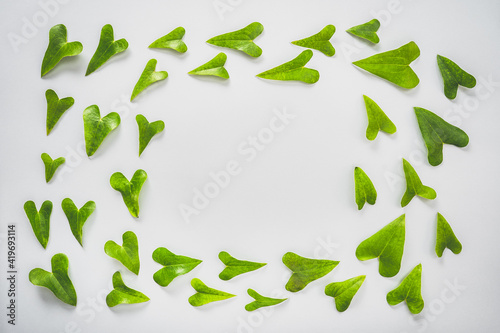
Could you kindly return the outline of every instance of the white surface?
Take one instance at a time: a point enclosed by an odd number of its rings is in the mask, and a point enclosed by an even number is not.
[[[15,52],[8,40],[8,32],[20,35],[26,20],[43,19],[42,9],[36,1],[3,0],[0,9],[1,117],[0,231],[5,237],[6,223],[18,224],[18,317],[15,329],[5,323],[5,244],[1,248],[1,332],[157,332],[367,332],[492,332],[499,329],[499,211],[497,189],[500,185],[498,145],[500,85],[493,86],[494,93],[479,87],[487,78],[500,82],[499,7],[498,1],[403,1],[395,8],[392,1],[222,1],[233,8],[219,16],[212,1],[67,1]],[[329,23],[338,27],[332,41],[337,52],[331,59],[316,51],[308,66],[320,71],[321,79],[314,85],[265,81],[254,75],[296,57],[303,50],[289,42],[315,33]],[[354,255],[357,244],[403,213],[407,216],[407,238],[401,271],[394,279],[379,276],[377,261],[359,262]],[[422,83],[408,92],[352,66],[349,62],[404,45],[413,39],[421,49],[421,56],[412,65]],[[424,106],[458,125],[471,136],[468,148],[444,147],[444,162],[436,168],[428,164],[412,106]],[[63,251],[70,259],[70,275],[79,296],[77,310],[60,302],[47,290],[30,285],[27,276],[32,267],[50,268],[50,258]],[[289,271],[280,261],[286,251],[342,261],[333,272],[294,295],[283,290]],[[122,124],[106,140],[91,160],[82,153],[83,132],[82,111],[91,104],[98,104],[103,115],[115,110],[122,115]],[[242,172],[188,225],[179,213],[179,204],[191,204],[194,188],[201,188],[211,180],[208,173],[221,171],[230,160],[238,160]],[[38,76],[51,25],[65,23],[70,41],[82,41],[84,53],[61,63],[43,79]],[[202,259],[203,263],[187,275],[176,278],[168,288],[159,287],[151,277],[160,266],[150,258],[154,249],[163,245],[174,252]],[[257,20],[266,28],[256,42],[264,51],[259,59],[204,43],[209,37],[240,28]],[[423,263],[422,292],[426,306],[420,315],[412,316],[404,304],[391,308],[384,298],[417,263]],[[141,216],[137,221],[129,215],[119,193],[109,187],[109,175],[119,170],[129,178],[138,167],[149,173],[141,194]],[[238,151],[238,146],[267,126],[275,109],[286,109],[297,117],[249,163]],[[477,89],[459,88],[457,100],[450,101],[442,94],[442,80],[435,60],[437,53],[451,58],[479,79]],[[86,78],[83,73],[97,46],[101,26],[108,23],[113,25],[116,40],[123,37],[129,41],[129,49]],[[138,278],[102,252],[105,241],[112,239],[121,243],[121,234],[130,229],[139,237],[141,268]],[[146,304],[108,308],[102,302],[115,270],[121,270],[126,284],[147,294],[152,300]],[[48,198],[54,203],[48,247],[44,251],[34,236],[22,207],[25,201],[34,200],[38,206]],[[415,198],[404,210],[398,205],[404,190],[401,157],[409,159],[425,184],[437,189],[438,198],[431,202]],[[337,313],[331,298],[324,296],[324,285],[365,273],[368,277],[346,313]],[[362,93],[374,99],[399,128],[394,136],[382,134],[372,143],[363,136],[367,125]],[[82,249],[72,235],[59,203],[66,197],[72,198],[79,207],[89,200],[97,202],[97,210],[86,223]],[[223,267],[216,255],[223,249],[242,259],[269,262],[265,268],[224,283],[217,276]],[[465,248],[457,257],[447,250],[441,260],[434,254],[436,214],[439,210],[449,221]],[[233,299],[198,308],[188,305],[187,298],[194,293],[189,281],[196,276],[212,287],[239,295]],[[344,32],[347,28],[368,21],[376,12],[394,10],[379,31],[381,43],[371,47]],[[62,97],[73,96],[76,101],[47,138],[45,131],[46,107],[44,93],[50,87]],[[358,212],[354,200],[353,167],[363,167],[379,191],[377,203]],[[141,94],[131,106],[126,102],[147,60],[157,58],[159,70],[168,70],[169,78]],[[189,76],[185,73],[224,51],[228,56],[226,66],[232,78],[224,82]],[[138,142],[135,114],[142,113],[151,121],[162,119],[167,124],[163,134],[153,139],[141,158],[137,158]],[[187,54],[147,49],[149,43],[179,26],[186,27]],[[243,307],[252,300],[245,292],[250,286],[263,294],[280,293],[290,299],[278,307],[250,314]],[[66,157],[73,167],[45,185],[41,153]],[[450,282],[466,287],[455,296],[448,286]]]

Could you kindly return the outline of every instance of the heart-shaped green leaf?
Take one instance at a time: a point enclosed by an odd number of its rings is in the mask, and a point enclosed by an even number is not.
[[[124,51],[128,48],[128,42],[123,38],[119,40],[114,41],[114,34],[112,26],[109,24],[104,25],[101,31],[99,43],[97,48],[95,52],[88,65],[86,72],[86,76],[90,74],[96,70],[101,66],[113,56]]]
[[[132,272],[137,275],[139,274],[140,264],[138,248],[138,241],[136,235],[131,231],[126,231],[122,236],[123,246],[118,245],[118,244],[111,240],[106,242],[104,248],[105,253],[111,257],[119,261],[127,268]]]
[[[361,261],[377,258],[379,259],[379,274],[385,277],[391,277],[396,275],[399,271],[401,266],[401,262],[404,250],[405,236],[405,216],[404,214],[399,217],[385,226],[376,233],[359,244],[356,250],[356,257]]]
[[[256,300],[250,303],[245,306],[246,311],[253,311],[258,309],[262,307],[273,306],[281,303],[287,300],[287,298],[281,299],[275,298],[265,297],[261,295],[254,290],[252,289],[248,289],[247,292],[251,297],[255,299]]]
[[[78,55],[82,52],[83,48],[82,44],[76,41],[67,43],[67,29],[63,24],[59,24],[52,27],[49,32],[49,43],[42,62],[41,73],[42,77],[55,67],[61,60],[61,59],[65,57]]]
[[[361,210],[366,202],[374,206],[377,197],[377,193],[373,184],[370,179],[362,169],[356,166],[354,171],[355,187],[355,197],[358,208],[358,210]]]
[[[109,293],[106,298],[106,303],[109,307],[113,307],[120,304],[133,304],[146,302],[150,300],[146,295],[136,290],[130,288],[125,285],[122,278],[121,273],[118,271],[113,274],[112,280],[114,289]]]
[[[228,79],[229,75],[227,71],[224,67],[227,58],[226,54],[221,52],[215,57],[206,63],[187,73],[193,75],[216,76],[224,79]]]
[[[29,276],[29,280],[33,285],[45,287],[52,291],[57,298],[66,303],[75,307],[77,303],[77,295],[71,280],[68,275],[68,271],[69,261],[66,255],[62,253],[54,255],[51,260],[52,272],[45,271],[44,269],[36,268],[30,271]]]
[[[362,275],[347,280],[342,282],[336,282],[328,284],[325,288],[325,294],[334,298],[336,306],[336,309],[340,312],[344,312],[349,306],[353,298],[363,283],[365,279],[366,275]]]
[[[375,44],[379,43],[379,38],[376,32],[377,32],[380,26],[380,22],[376,19],[372,19],[372,20],[363,24],[352,27],[345,31],[351,34],[358,37],[369,41]]]
[[[235,295],[218,290],[210,288],[203,283],[200,279],[194,278],[191,282],[192,287],[195,289],[196,293],[188,298],[188,302],[193,306],[201,306],[215,301],[219,301],[231,298],[237,295]]]
[[[366,138],[369,140],[374,140],[377,136],[380,130],[390,134],[396,133],[396,127],[394,124],[374,101],[367,96],[363,95],[364,100],[369,124],[366,131]]]
[[[255,38],[259,36],[263,31],[264,28],[262,24],[258,22],[253,22],[244,28],[239,30],[220,35],[207,40],[207,43],[218,46],[223,47],[229,48],[241,51],[253,57],[259,57],[262,53],[262,49],[253,42]]]
[[[59,99],[55,91],[48,89],[45,94],[47,102],[46,132],[48,136],[53,128],[64,113],[67,110],[74,104],[74,98],[70,97]]]
[[[165,248],[161,247],[156,249],[153,253],[153,260],[160,264],[164,266],[164,267],[157,271],[153,276],[154,281],[163,287],[167,286],[178,276],[186,274],[199,265],[203,261],[196,259],[180,255],[176,255]]]
[[[332,56],[335,54],[335,50],[330,41],[330,40],[335,32],[335,26],[331,25],[327,25],[318,33],[309,37],[292,42],[292,44],[303,47],[318,50],[327,56]]]
[[[264,72],[257,75],[257,77],[273,80],[280,80],[285,81],[292,80],[301,81],[305,83],[311,84],[317,82],[319,79],[319,72],[316,70],[304,67],[309,61],[313,57],[313,52],[310,50],[305,50],[295,58],[288,62]]]
[[[445,248],[449,248],[454,254],[459,254],[462,250],[462,245],[458,239],[455,235],[451,227],[445,218],[439,213],[437,213],[437,229],[436,244],[435,251],[438,257],[441,257]]]
[[[405,175],[406,183],[407,187],[406,191],[403,196],[401,202],[401,206],[404,207],[409,204],[415,195],[431,200],[435,199],[437,196],[435,190],[430,187],[423,185],[418,175],[415,170],[407,160],[403,159],[403,167]]]
[[[45,168],[45,178],[47,183],[52,179],[58,167],[64,163],[65,163],[65,158],[63,157],[59,157],[54,160],[46,153],[41,153],[41,158],[44,164]]]
[[[428,161],[432,166],[436,166],[442,163],[443,157],[443,144],[450,144],[459,147],[464,147],[468,145],[469,141],[468,135],[461,129],[450,124],[432,112],[422,108],[416,107],[414,108],[421,133],[428,151]]]
[[[165,71],[155,71],[157,63],[157,59],[150,59],[147,64],[133,90],[131,97],[131,101],[136,98],[136,96],[149,86],[154,83],[165,79],[168,77],[168,73]]]
[[[86,152],[89,157],[95,153],[108,134],[119,126],[121,120],[119,114],[113,111],[101,119],[99,107],[96,105],[91,105],[84,110],[83,115],[85,138]]]
[[[52,210],[53,205],[52,202],[47,200],[43,202],[39,212],[37,211],[36,204],[32,201],[27,201],[24,205],[24,209],[27,216],[32,227],[34,233],[36,237],[40,243],[43,247],[45,249],[47,245],[49,237],[50,223],[50,217]]]
[[[110,181],[111,187],[121,193],[123,198],[124,202],[132,216],[138,218],[139,216],[139,195],[142,187],[147,178],[147,173],[143,170],[139,168],[134,174],[130,181],[120,172],[116,172],[111,176]]]
[[[417,314],[421,312],[424,306],[424,302],[421,295],[421,278],[422,266],[423,265],[419,264],[408,274],[397,288],[391,291],[387,295],[387,301],[389,305],[396,305],[402,302],[402,301],[406,301],[407,305],[409,309],[413,314]]]
[[[446,97],[450,99],[454,99],[457,95],[458,85],[460,85],[469,88],[473,88],[476,84],[476,80],[473,76],[462,69],[456,63],[445,57],[437,55],[437,61],[444,83],[444,93]]]
[[[186,30],[182,27],[178,27],[166,35],[156,40],[151,44],[150,43],[149,48],[172,49],[180,53],[185,53],[188,49],[186,45],[182,40]]]
[[[70,198],[66,198],[62,201],[61,206],[69,222],[70,228],[74,236],[82,247],[82,232],[83,226],[90,215],[95,211],[96,205],[94,201],[89,201],[84,204],[79,210]]]
[[[334,269],[339,263],[339,261],[312,259],[303,257],[291,252],[287,252],[282,259],[283,263],[293,272],[285,287],[289,292],[297,292],[305,288],[309,283],[326,275]]]
[[[219,278],[226,281],[231,279],[238,275],[252,271],[256,270],[266,265],[266,263],[260,263],[248,261],[239,260],[231,256],[228,252],[223,251],[219,253],[219,258],[226,266],[223,271],[219,274]]]
[[[139,114],[135,117],[137,122],[139,131],[139,157],[147,146],[151,139],[157,134],[163,131],[165,126],[164,122],[160,120],[153,122],[149,123],[145,116]]]
[[[413,41],[404,45],[397,49],[377,54],[361,60],[353,62],[353,64],[371,73],[389,81],[403,88],[410,89],[416,87],[419,82],[419,78],[411,68],[410,65],[420,55],[420,51],[417,45]]]

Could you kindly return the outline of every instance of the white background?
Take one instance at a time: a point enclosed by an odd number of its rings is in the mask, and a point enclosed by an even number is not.
[[[498,194],[500,162],[498,147],[500,85],[483,84],[487,81],[500,82],[499,66],[500,3],[496,1],[356,1],[144,1],[67,1],[48,15],[37,1],[5,0],[0,4],[1,125],[0,222],[4,242],[7,224],[16,223],[18,232],[17,326],[6,325],[6,280],[1,272],[1,332],[158,332],[367,332],[491,332],[499,329],[499,213]],[[338,52],[330,58],[316,51],[307,66],[319,70],[321,78],[315,85],[261,80],[254,75],[296,57],[303,49],[289,42],[314,34],[330,23],[338,28],[331,41]],[[379,276],[377,260],[359,262],[354,255],[357,244],[405,212],[407,238],[401,271],[393,279]],[[401,46],[412,40],[421,48],[421,55],[412,65],[422,82],[414,90],[404,90],[351,65],[352,61]],[[425,107],[464,129],[471,136],[468,148],[444,147],[444,162],[438,167],[429,166],[412,106]],[[65,305],[44,288],[34,287],[28,280],[28,272],[36,266],[50,270],[50,257],[63,251],[70,259],[69,273],[78,294],[78,308]],[[333,272],[294,295],[283,290],[290,271],[280,262],[286,251],[342,261]],[[122,124],[108,137],[91,160],[82,152],[83,132],[82,111],[91,104],[98,104],[103,115],[115,110],[122,115]],[[192,204],[194,188],[202,189],[211,180],[209,172],[219,172],[233,159],[240,163],[241,173],[188,224],[178,211],[181,204]],[[85,49],[79,56],[64,60],[42,80],[39,73],[51,25],[65,23],[70,41],[81,41]],[[152,280],[153,273],[162,267],[151,259],[152,252],[159,247],[204,260],[196,269],[162,289]],[[241,28],[256,20],[266,27],[255,42],[264,49],[261,58],[254,59],[236,51],[205,44],[210,37]],[[418,262],[423,264],[422,291],[426,306],[421,314],[412,316],[404,303],[391,308],[385,297]],[[112,172],[121,171],[128,178],[141,167],[149,174],[140,196],[140,219],[131,218],[119,194],[108,185]],[[452,102],[443,95],[443,85],[436,61],[436,53],[450,58],[479,79],[476,89],[459,88],[458,97]],[[85,69],[96,48],[102,26],[112,23],[116,39],[127,38],[130,48],[85,78]],[[132,229],[139,238],[141,269],[137,277],[103,252],[104,243],[111,239],[121,244],[121,234]],[[249,162],[237,147],[269,125],[274,109],[285,110],[297,117]],[[54,203],[49,243],[45,251],[38,243],[22,208],[25,201],[34,199],[38,208],[47,198]],[[120,269],[126,284],[150,296],[150,303],[108,308],[103,302],[115,271]],[[408,158],[425,184],[433,187],[439,195],[433,202],[416,198],[403,210],[399,203],[405,189],[401,159]],[[399,128],[395,135],[380,134],[373,143],[364,138],[367,122],[362,93],[374,99]],[[83,249],[73,237],[59,203],[68,196],[80,207],[88,200],[95,200],[97,208],[84,227]],[[324,285],[366,273],[367,278],[346,313],[337,312],[332,298],[324,296]],[[225,283],[217,277],[223,267],[216,255],[223,249],[240,259],[268,262],[268,266]],[[447,250],[441,259],[434,253],[436,214],[439,210],[449,221],[464,246],[458,257]],[[239,295],[233,299],[194,309],[186,300],[194,293],[189,281],[195,276],[214,288]],[[354,200],[353,167],[361,166],[373,181],[378,192],[377,204],[358,211]],[[50,87],[61,97],[74,96],[76,104],[64,114],[50,135],[45,135],[46,103],[44,93]],[[167,70],[170,77],[143,92],[132,104],[126,103],[148,59],[158,59],[157,70]],[[228,55],[226,67],[231,77],[228,81],[190,76],[185,73],[213,58],[221,50]],[[165,120],[165,132],[154,138],[139,159],[136,116],[139,112],[150,120]],[[186,28],[187,54],[146,48],[151,42],[181,25]],[[382,22],[379,45],[371,46],[345,33],[346,28],[369,21],[376,15]],[[290,300],[274,308],[247,314],[243,306],[251,301],[245,290],[250,287],[265,295],[280,294]],[[67,157],[66,167],[47,185],[40,153]],[[6,245],[1,248],[2,272],[6,272]],[[9,40],[15,34],[25,40],[15,48]],[[218,3],[226,4],[226,12],[215,10]],[[25,26],[38,23],[31,31]]]

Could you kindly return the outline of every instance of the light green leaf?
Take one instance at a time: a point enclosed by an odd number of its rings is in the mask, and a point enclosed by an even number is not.
[[[241,51],[253,57],[259,57],[262,53],[262,49],[252,41],[262,33],[264,28],[262,24],[257,22],[254,22],[242,29],[217,36],[207,40],[207,43],[218,46],[223,47],[229,48]]]
[[[409,65],[413,61],[420,56],[420,51],[417,45],[413,41],[397,49],[377,54],[373,56],[357,61],[353,62],[353,64],[371,73],[389,81],[403,88],[411,89],[417,86],[419,82],[419,79]]]
[[[379,43],[379,38],[376,32],[377,32],[380,26],[380,22],[376,18],[370,21],[363,24],[352,27],[345,31],[351,34],[358,37],[369,41],[375,44]]]
[[[462,69],[456,63],[445,57],[437,55],[437,61],[444,83],[444,93],[446,97],[450,99],[454,99],[457,95],[458,85],[460,85],[469,88],[473,88],[476,84],[476,80],[473,76]]]
[[[138,249],[138,243],[137,236],[131,231],[126,231],[122,236],[123,246],[118,245],[118,244],[111,240],[106,242],[104,248],[105,253],[111,257],[119,261],[127,268],[132,272],[137,275],[139,274],[140,264]]]
[[[54,90],[48,89],[45,94],[47,102],[47,106],[46,129],[47,135],[49,135],[53,128],[64,113],[67,110],[74,104],[74,98],[70,97],[59,99]]]
[[[250,303],[245,306],[246,311],[253,311],[258,309],[262,307],[273,306],[281,303],[287,300],[287,298],[281,299],[275,298],[265,297],[261,295],[254,290],[252,289],[248,289],[247,291],[248,295],[255,299],[256,300]]]
[[[403,166],[407,187],[406,191],[403,196],[401,202],[401,206],[404,207],[409,204],[415,195],[428,199],[432,200],[437,197],[435,190],[430,187],[423,185],[418,175],[415,170],[407,160],[403,159]]]
[[[27,201],[24,205],[24,209],[27,216],[32,227],[34,233],[39,242],[43,247],[45,249],[47,245],[49,237],[50,223],[50,217],[52,210],[53,205],[52,202],[47,200],[43,202],[39,212],[37,211],[36,204],[32,201]]]
[[[377,136],[379,131],[381,130],[389,134],[392,134],[396,132],[396,127],[394,124],[374,101],[367,96],[363,95],[364,100],[369,124],[366,131],[366,138],[369,140],[374,140]]]
[[[227,71],[224,67],[227,58],[226,54],[221,52],[215,57],[206,63],[201,66],[194,69],[187,74],[194,75],[207,75],[220,77],[224,79],[228,79],[229,75]]]
[[[334,298],[337,310],[340,312],[344,312],[349,306],[353,298],[363,283],[365,279],[366,275],[362,275],[347,280],[342,282],[336,282],[328,284],[325,288],[325,294]]]
[[[131,97],[131,101],[136,98],[137,95],[152,84],[156,82],[164,80],[168,77],[168,73],[165,71],[155,71],[157,63],[157,59],[150,59],[147,64],[139,79],[134,88]]]
[[[48,183],[53,177],[58,167],[64,163],[65,163],[65,159],[66,158],[62,157],[57,158],[54,160],[46,153],[41,153],[41,158],[44,164],[45,168],[45,175],[46,183]]]
[[[162,265],[165,266],[156,272],[153,276],[154,281],[163,287],[167,286],[178,276],[183,275],[188,273],[202,262],[202,260],[200,260],[184,256],[174,254],[167,249],[163,247],[158,247],[153,253],[153,260]]]
[[[111,176],[110,181],[112,188],[120,192],[124,201],[124,202],[132,216],[138,218],[139,216],[139,195],[142,187],[147,178],[147,173],[143,170],[139,168],[134,174],[130,182],[127,179],[122,173],[116,172]]]
[[[85,138],[86,152],[89,157],[95,153],[108,134],[119,126],[121,120],[119,114],[113,111],[101,119],[99,107],[96,105],[91,105],[84,110],[83,115]]]
[[[119,40],[114,41],[114,35],[112,26],[109,24],[107,24],[102,27],[99,43],[97,48],[95,52],[88,65],[86,72],[86,76],[90,74],[96,70],[106,62],[113,56],[124,51],[128,48],[128,42],[123,38]]]
[[[121,273],[118,271],[113,274],[112,280],[114,289],[109,293],[106,298],[106,303],[109,307],[113,307],[120,304],[133,304],[146,302],[150,300],[146,295],[136,290],[130,288],[125,285],[122,278]]]
[[[372,205],[374,205],[376,201],[377,195],[376,189],[370,179],[362,169],[356,166],[354,171],[355,187],[355,196],[357,205],[359,210],[361,210],[366,202]]]
[[[379,272],[381,276],[388,277],[393,277],[399,272],[404,249],[405,237],[405,216],[404,214],[399,217],[385,226],[376,233],[359,244],[356,250],[356,257],[361,261],[377,258],[379,259]]]
[[[335,54],[335,50],[330,41],[330,40],[335,32],[335,26],[331,25],[327,25],[318,33],[309,37],[299,40],[291,42],[293,44],[299,46],[313,49],[318,50],[327,56],[332,56]]]
[[[135,117],[137,122],[139,131],[139,157],[147,146],[151,139],[157,134],[163,131],[165,126],[164,122],[160,120],[153,122],[149,123],[145,116],[139,114]]]
[[[428,151],[428,161],[432,166],[436,166],[442,163],[443,157],[443,144],[451,144],[460,147],[464,147],[468,145],[469,141],[468,135],[461,129],[450,124],[432,112],[422,108],[416,107],[414,108],[421,133]]]
[[[313,52],[310,50],[305,50],[295,58],[288,62],[264,72],[257,75],[257,77],[273,80],[283,80],[281,81],[295,80],[310,84],[317,82],[319,79],[319,73],[317,70],[303,67],[309,62],[313,55]]]
[[[83,246],[82,241],[83,226],[90,215],[95,211],[96,205],[94,201],[89,201],[84,204],[79,210],[70,198],[65,198],[61,204],[63,210],[67,218],[72,232],[74,236],[81,246]]]
[[[193,306],[201,306],[215,301],[219,301],[231,298],[237,295],[235,295],[214,289],[207,287],[199,278],[194,278],[191,282],[192,287],[195,289],[196,293],[188,298],[188,302]]]
[[[408,274],[397,288],[391,291],[387,295],[387,301],[389,305],[396,305],[402,302],[402,301],[406,301],[407,305],[409,309],[413,314],[417,314],[421,312],[424,306],[424,302],[421,295],[421,278],[422,266],[423,265],[419,264]]]
[[[51,260],[52,272],[45,271],[44,269],[36,268],[30,271],[29,276],[29,280],[33,285],[45,287],[52,291],[56,297],[65,303],[73,306],[77,306],[77,295],[71,280],[68,275],[69,260],[66,255],[62,253],[58,253],[53,256]]]
[[[291,252],[287,252],[282,259],[283,263],[293,272],[285,287],[289,292],[297,292],[305,288],[309,283],[318,279],[326,275],[334,269],[339,263],[339,261],[312,259],[303,257]]]
[[[156,40],[151,44],[150,43],[149,48],[172,49],[180,53],[185,53],[188,49],[186,45],[182,40],[186,30],[182,27],[178,27],[166,35]]]
[[[65,57],[78,55],[82,52],[83,48],[82,44],[76,41],[67,43],[67,29],[63,24],[59,24],[52,27],[49,32],[49,43],[42,62],[41,73],[42,77],[55,67],[61,60],[61,59]]]
[[[441,257],[445,248],[449,248],[454,254],[459,254],[462,250],[462,245],[458,239],[455,235],[451,227],[445,218],[439,213],[437,213],[437,228],[436,245],[435,250],[438,257]]]
[[[238,275],[246,273],[252,271],[256,270],[266,265],[266,263],[260,263],[248,261],[239,260],[233,257],[227,252],[221,251],[218,257],[226,266],[223,271],[219,274],[219,278],[226,281],[231,279]]]

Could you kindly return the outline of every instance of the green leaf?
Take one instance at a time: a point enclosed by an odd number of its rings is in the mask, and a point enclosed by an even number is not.
[[[344,312],[349,306],[353,298],[363,283],[365,279],[366,275],[362,275],[347,280],[342,282],[336,282],[328,284],[325,288],[325,294],[334,298],[337,310],[340,312]]]
[[[454,254],[459,254],[462,250],[462,245],[455,235],[451,227],[445,218],[439,213],[437,213],[437,228],[436,245],[435,250],[438,257],[441,257],[445,248],[449,248]]]
[[[402,301],[406,301],[407,305],[409,309],[413,314],[417,314],[421,312],[424,306],[424,302],[421,295],[421,278],[422,266],[423,265],[419,264],[408,274],[397,288],[391,291],[387,295],[387,301],[389,305],[396,305],[402,302]]]
[[[45,178],[47,183],[52,179],[58,167],[64,163],[65,163],[65,158],[63,157],[59,157],[54,160],[46,153],[41,153],[41,158],[44,164],[45,168]]]
[[[95,211],[96,205],[94,201],[89,201],[84,204],[79,210],[70,198],[66,198],[62,201],[61,206],[67,218],[72,232],[74,236],[81,246],[83,246],[82,241],[82,233],[83,226],[90,215]]]
[[[404,214],[399,217],[385,226],[373,235],[360,243],[356,250],[356,257],[361,261],[377,258],[379,259],[379,272],[381,276],[388,277],[393,277],[399,272],[404,249],[405,237],[405,216]]]
[[[150,59],[147,64],[139,79],[134,88],[131,97],[131,101],[136,98],[137,95],[152,84],[156,82],[164,80],[168,77],[168,73],[165,71],[155,71],[157,63],[157,59]]]
[[[246,311],[253,311],[258,309],[262,307],[273,306],[281,303],[287,300],[287,298],[281,299],[275,298],[265,297],[261,295],[254,290],[252,289],[248,289],[247,291],[248,295],[255,299],[256,300],[250,303],[245,306]]]
[[[363,24],[352,27],[345,31],[351,34],[358,37],[369,41],[375,44],[379,43],[379,38],[376,32],[377,32],[380,26],[380,22],[376,18],[370,21]]]
[[[281,65],[259,74],[256,76],[261,78],[273,80],[280,80],[284,81],[293,80],[301,81],[305,83],[312,84],[319,80],[319,73],[317,70],[304,67],[313,56],[313,52],[310,50],[305,50],[294,59]]]
[[[139,196],[142,186],[147,178],[147,173],[143,170],[139,168],[134,174],[130,182],[127,179],[122,173],[116,172],[111,176],[110,181],[112,188],[120,192],[124,201],[124,202],[132,216],[138,218],[139,216]]]
[[[158,247],[153,253],[153,260],[162,265],[165,266],[156,272],[153,276],[154,281],[161,286],[164,287],[168,286],[177,276],[183,275],[188,273],[202,262],[202,260],[200,260],[184,256],[174,254],[167,249],[163,247]]]
[[[180,53],[185,53],[188,49],[186,45],[182,40],[186,30],[182,27],[178,27],[166,35],[156,40],[151,44],[150,43],[149,48],[172,49]]]
[[[29,276],[29,280],[33,285],[45,287],[52,291],[56,297],[65,303],[73,306],[77,306],[77,295],[71,280],[68,275],[68,271],[69,261],[66,255],[62,253],[58,253],[53,256],[51,260],[52,272],[45,271],[44,269],[36,268],[30,271]]]
[[[67,43],[67,29],[63,24],[59,24],[52,27],[49,32],[49,43],[42,62],[41,73],[42,77],[48,73],[51,70],[60,62],[62,58],[70,56],[75,56],[81,53],[83,49],[82,43],[76,41]]]
[[[403,166],[407,187],[406,191],[403,196],[401,202],[401,206],[404,207],[409,204],[415,195],[428,199],[432,200],[437,197],[435,190],[430,187],[423,185],[418,175],[415,170],[407,160],[403,159]]]
[[[252,271],[256,270],[266,265],[266,263],[260,263],[248,261],[239,260],[233,257],[227,252],[221,251],[218,256],[219,258],[226,266],[223,271],[219,274],[219,278],[226,281],[230,280],[236,276]]]
[[[104,250],[107,255],[119,261],[127,268],[132,272],[137,275],[139,274],[140,264],[138,248],[138,243],[137,236],[131,231],[126,231],[122,236],[123,246],[118,245],[118,244],[111,240],[110,240],[105,243]]]
[[[89,157],[95,153],[108,134],[119,126],[121,120],[119,114],[113,111],[101,119],[99,107],[96,105],[91,105],[84,110],[83,115],[85,138],[86,152]]]
[[[353,62],[353,64],[371,73],[389,81],[403,88],[411,89],[417,86],[419,82],[419,79],[413,70],[409,66],[412,61],[419,57],[420,51],[417,45],[413,41],[397,49],[377,54],[361,60]]]
[[[229,48],[241,51],[253,57],[259,57],[262,53],[262,49],[252,41],[262,33],[264,28],[262,24],[257,22],[254,22],[242,29],[217,36],[207,40],[207,43],[218,46],[223,47]]]
[[[121,273],[118,271],[114,273],[112,278],[114,291],[113,289],[106,297],[106,303],[109,307],[113,307],[120,304],[133,304],[146,302],[150,300],[146,295],[136,290],[130,288],[125,285],[122,278]]]
[[[305,288],[309,283],[318,279],[326,275],[334,269],[339,263],[339,261],[312,259],[303,257],[291,252],[287,252],[282,259],[283,263],[293,272],[285,287],[289,292],[297,292]]]
[[[370,179],[362,169],[356,166],[354,171],[355,187],[355,196],[357,205],[359,210],[361,210],[366,202],[372,205],[374,205],[376,201],[377,195],[376,189]]]
[[[74,99],[71,97],[67,97],[60,100],[54,90],[48,89],[45,94],[47,102],[47,106],[46,129],[47,135],[49,135],[53,128],[64,113],[67,110],[74,104]]]
[[[374,101],[367,96],[363,95],[364,100],[369,124],[366,131],[366,138],[369,140],[374,140],[377,136],[379,131],[381,130],[389,134],[392,134],[396,132],[396,127],[394,124]]]
[[[106,62],[113,56],[124,51],[128,48],[128,42],[123,38],[119,40],[115,41],[114,38],[113,27],[109,24],[107,24],[102,27],[99,43],[97,48],[87,67],[86,76],[90,74],[96,70]]]
[[[159,120],[151,123],[149,123],[145,116],[139,114],[135,117],[137,122],[139,131],[139,157],[147,146],[150,141],[156,134],[161,133],[164,129],[165,125],[163,121]]]
[[[188,298],[188,302],[193,306],[201,306],[215,301],[219,301],[231,298],[237,295],[235,295],[214,289],[207,287],[199,278],[194,278],[191,282],[192,287],[195,289],[196,293]]]
[[[215,57],[206,63],[192,70],[187,74],[193,75],[216,76],[224,79],[228,79],[229,75],[227,71],[224,67],[227,58],[226,54],[221,52]]]
[[[335,50],[330,41],[330,40],[335,32],[335,26],[331,25],[327,25],[318,33],[309,37],[295,41],[291,42],[293,44],[299,46],[313,49],[318,50],[327,56],[331,57],[335,54]]]
[[[476,83],[475,77],[465,71],[461,68],[454,62],[447,58],[439,55],[437,55],[437,61],[444,83],[444,92],[445,96],[449,99],[453,99],[457,96],[458,85],[465,86],[463,87],[471,88],[475,87]]]
[[[47,245],[49,237],[50,223],[50,217],[52,210],[53,205],[52,202],[47,200],[43,202],[39,212],[37,211],[36,204],[32,201],[27,201],[24,205],[24,209],[27,216],[32,227],[34,233],[36,237],[40,243],[43,247],[45,249]]]
[[[432,166],[436,166],[442,163],[443,157],[443,144],[451,144],[460,147],[464,147],[468,145],[469,141],[468,135],[461,129],[450,124],[432,112],[422,108],[416,107],[414,108],[421,133],[428,151],[428,161]]]

